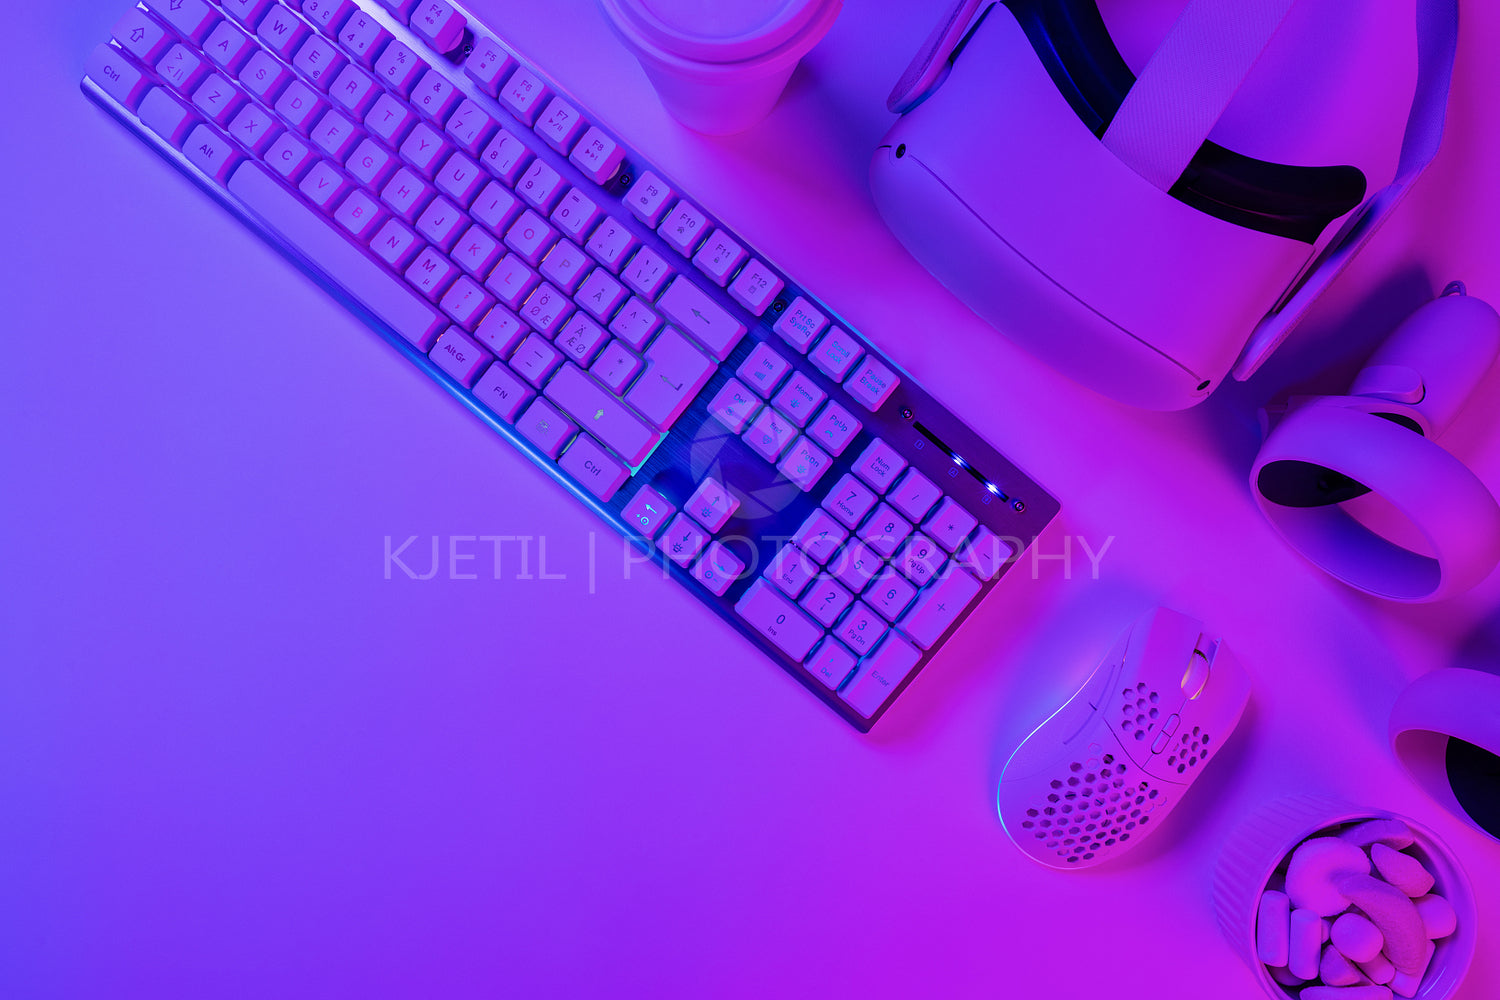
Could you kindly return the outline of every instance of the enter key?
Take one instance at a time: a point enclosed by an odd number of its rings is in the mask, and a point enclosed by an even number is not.
[[[646,351],[647,367],[627,393],[625,400],[663,430],[669,429],[706,384],[717,366],[694,347],[670,325],[661,331]]]

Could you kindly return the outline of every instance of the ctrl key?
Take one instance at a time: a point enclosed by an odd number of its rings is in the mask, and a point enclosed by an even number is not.
[[[563,469],[601,501],[609,501],[628,477],[628,471],[587,434],[580,433],[568,448],[559,463]]]
[[[107,44],[98,45],[87,62],[86,75],[98,85],[109,96],[132,111],[136,110],[142,98],[151,85],[145,75],[123,52]]]
[[[856,676],[839,691],[839,697],[850,705],[864,718],[872,718],[920,660],[921,652],[897,632],[888,633],[876,651],[860,662]]]
[[[795,661],[802,662],[812,647],[824,634],[823,629],[772,586],[763,577],[753,583],[735,605],[736,612],[756,631]]]

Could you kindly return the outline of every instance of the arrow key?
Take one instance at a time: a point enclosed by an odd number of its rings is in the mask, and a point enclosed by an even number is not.
[[[219,18],[204,0],[156,0],[151,5],[152,9],[183,35],[195,42],[202,42]]]
[[[153,64],[163,52],[168,42],[168,33],[163,27],[139,8],[131,8],[114,26],[112,33],[125,50],[147,63]]]

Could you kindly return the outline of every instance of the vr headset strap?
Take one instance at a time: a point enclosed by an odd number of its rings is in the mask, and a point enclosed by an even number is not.
[[[1170,190],[1199,150],[1296,0],[1190,0],[1131,87],[1101,140],[1104,146],[1163,193]]]
[[[1305,267],[1255,329],[1232,372],[1234,379],[1247,380],[1284,341],[1320,294],[1331,284],[1394,210],[1437,153],[1441,142],[1458,37],[1458,0],[1416,0],[1418,67],[1416,86],[1393,182],[1375,193],[1350,215],[1321,252]]]

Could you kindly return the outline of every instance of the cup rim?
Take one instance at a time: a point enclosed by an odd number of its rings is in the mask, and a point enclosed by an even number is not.
[[[713,38],[689,33],[665,22],[645,7],[641,0],[599,0],[601,8],[630,46],[668,64],[681,63],[718,66],[740,65],[781,59],[790,49],[799,58],[821,38],[842,8],[843,0],[787,0],[779,13],[758,30],[730,38]]]

